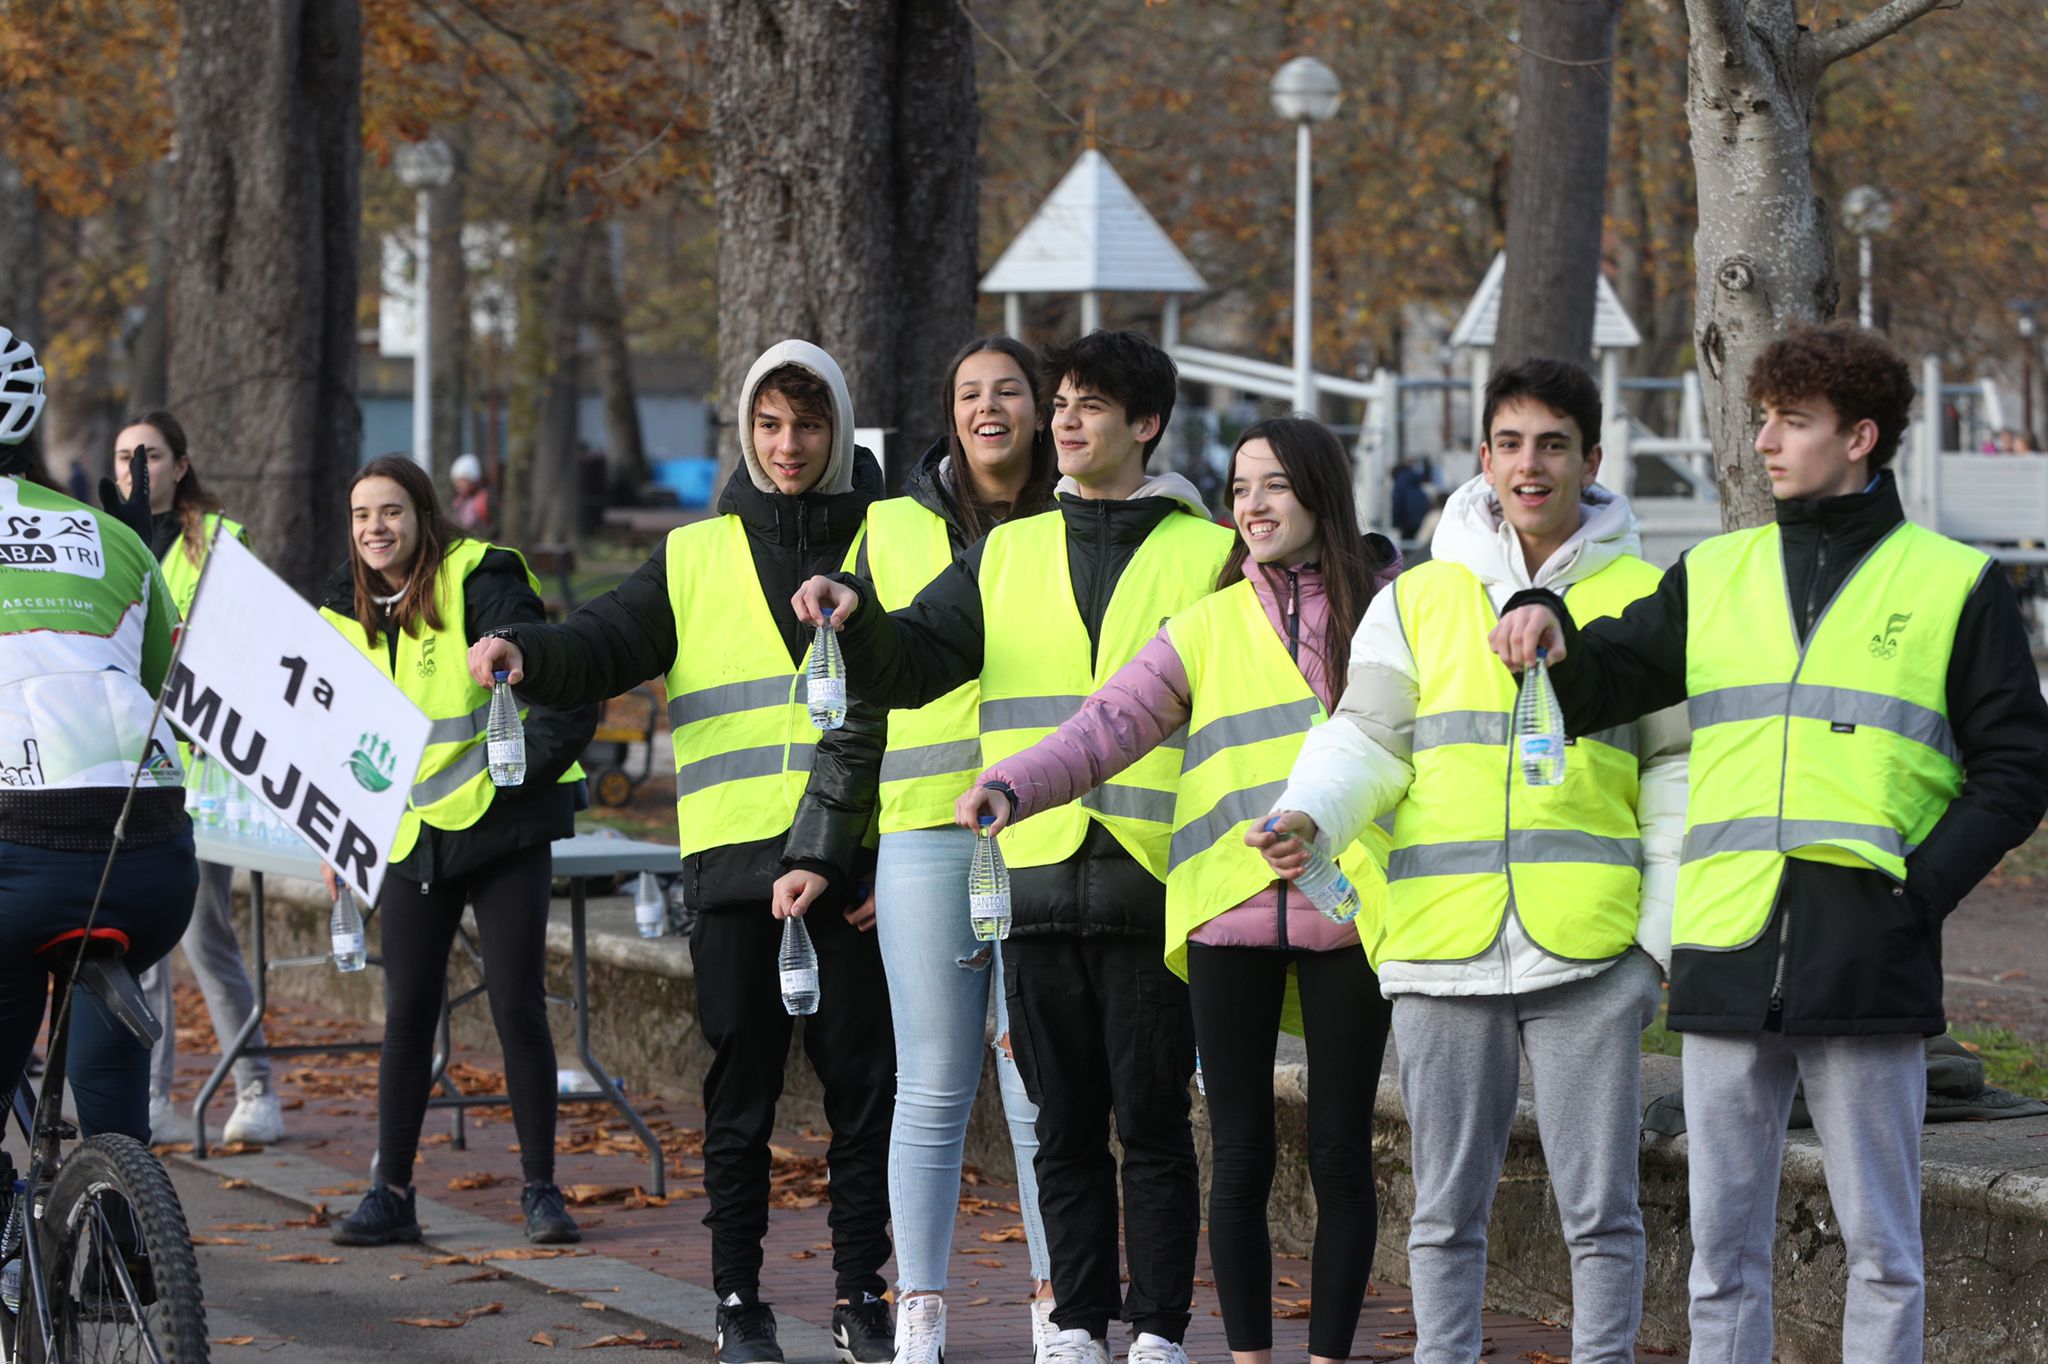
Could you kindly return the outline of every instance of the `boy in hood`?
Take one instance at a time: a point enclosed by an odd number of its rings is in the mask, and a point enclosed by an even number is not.
[[[859,884],[871,874],[872,854],[862,849],[875,772],[836,767],[821,751],[799,687],[812,631],[792,614],[790,597],[807,577],[843,566],[882,480],[874,456],[854,446],[851,401],[838,365],[819,347],[791,339],[768,349],[751,367],[739,402],[740,460],[719,502],[719,516],[681,528],[623,585],[554,626],[520,626],[472,648],[472,675],[507,669],[522,698],[557,706],[606,699],[652,677],[665,676],[677,769],[678,817],[686,899],[699,911],[691,937],[700,1026],[715,1055],[704,1082],[706,1225],[711,1228],[720,1364],[782,1361],[772,1310],[758,1298],[763,1238],[767,1230],[771,1136],[793,1025],[779,994],[777,960],[783,926],[770,907],[785,840],[797,818],[816,822],[807,839],[830,883],[806,917],[820,967],[817,1011],[804,1026],[805,1051],[825,1091],[836,1297],[832,1330],[843,1360],[875,1364],[893,1357],[893,1333],[881,1270],[888,1257],[886,1157],[895,1090],[893,1037],[882,965]],[[851,697],[845,726],[880,729],[880,715]],[[822,799],[796,811],[813,765]]]
[[[1193,1023],[1185,984],[1164,966],[1165,865],[1180,754],[1163,747],[1089,796],[1000,834],[1011,875],[1014,920],[1002,959],[1015,1062],[1038,1112],[1038,1177],[1056,1300],[1040,1364],[1108,1364],[1107,1323],[1119,1315],[1133,1327],[1129,1364],[1183,1364],[1200,1212],[1188,1093],[1194,1065]],[[1187,479],[1145,471],[1175,404],[1177,377],[1170,357],[1135,333],[1097,331],[1052,352],[1044,369],[1055,390],[1051,423],[1060,471],[1055,510],[1005,523],[963,554],[900,612],[875,610],[872,586],[846,573],[805,584],[798,614],[843,628],[850,683],[867,702],[897,707],[922,705],[978,677],[984,765],[1021,750],[1053,730],[1148,641],[1161,621],[1210,592],[1235,535],[1212,521]],[[1118,1167],[1107,1141],[1111,1111],[1125,1151],[1121,1169],[1129,1293],[1119,1293]]]
[[[1493,632],[1493,645],[1511,668],[1547,649],[1568,733],[1622,723],[1649,708],[1687,702],[1697,754],[1677,886],[1669,1025],[1682,1033],[1693,1259],[1689,1279],[1693,1361],[1767,1364],[1773,1355],[1771,1263],[1779,1169],[1793,1090],[1803,1082],[1847,1252],[1843,1359],[1915,1364],[1923,1358],[1925,1271],[1920,1218],[1920,1142],[1927,1095],[1923,1037],[1944,1031],[1941,924],[1961,898],[2039,823],[2048,800],[2048,712],[2011,585],[1983,553],[1905,521],[1890,464],[1915,397],[1909,366],[1874,334],[1842,325],[1795,329],[1763,350],[1747,382],[1764,420],[1755,440],[1777,501],[1773,523],[1705,539],[1619,619],[1575,623],[1549,592],[1518,593]]]
[[[1644,1237],[1637,1193],[1640,1035],[1658,1004],[1685,796],[1687,729],[1677,709],[1593,735],[1568,748],[1562,785],[1529,787],[1510,758],[1514,681],[1488,663],[1479,624],[1528,585],[1552,587],[1581,619],[1613,613],[1656,587],[1626,500],[1598,486],[1601,395],[1584,368],[1558,360],[1533,360],[1495,374],[1485,392],[1481,474],[1451,496],[1431,546],[1432,558],[1374,597],[1353,645],[1349,684],[1332,719],[1310,733],[1276,807],[1278,831],[1248,835],[1283,876],[1300,869],[1307,841],[1344,848],[1367,821],[1393,814],[1389,923],[1371,956],[1392,1010],[1403,1100],[1411,1122],[1416,1204],[1409,1242],[1419,1364],[1465,1364],[1479,1355],[1487,1228],[1527,1057],[1541,1135],[1573,1269],[1573,1360],[1586,1364],[1632,1362],[1643,1297]]]

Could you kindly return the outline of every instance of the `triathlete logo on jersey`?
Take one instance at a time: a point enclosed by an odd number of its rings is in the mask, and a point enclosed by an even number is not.
[[[0,479],[0,567],[63,573],[96,580],[105,576],[105,558],[97,519],[89,513],[27,508],[20,504],[18,486],[14,479]]]

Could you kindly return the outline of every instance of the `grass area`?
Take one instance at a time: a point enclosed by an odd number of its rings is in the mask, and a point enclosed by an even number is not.
[[[1646,1054],[1677,1056],[1681,1053],[1681,1035],[1668,1029],[1666,1022],[1668,1000],[1660,1001],[1656,1016],[1642,1034],[1641,1049]]]
[[[618,809],[594,806],[576,816],[578,832],[594,832],[599,829],[611,829],[628,838],[672,845],[676,839],[676,821],[674,807],[645,809],[634,806]]]

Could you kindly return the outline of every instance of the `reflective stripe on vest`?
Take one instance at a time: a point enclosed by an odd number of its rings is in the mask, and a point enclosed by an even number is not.
[[[1274,881],[1263,857],[1242,841],[1250,822],[1265,816],[1281,793],[1309,728],[1325,719],[1323,708],[1273,627],[1251,582],[1241,581],[1198,602],[1173,618],[1167,630],[1188,677],[1191,711],[1175,803],[1167,889],[1166,963],[1185,979],[1187,938],[1202,924],[1251,898]],[[1359,891],[1362,905],[1354,926],[1367,947],[1376,941],[1384,920],[1387,895],[1384,868],[1389,839],[1384,828],[1369,824],[1363,837],[1337,858]],[[1290,979],[1283,1022],[1299,1033],[1299,1004]]]
[[[1091,656],[1090,636],[1075,601],[1069,568],[1066,516],[1058,509],[1001,525],[987,537],[979,571],[985,638],[979,714],[984,766],[992,766],[1038,741],[1065,720],[1175,614],[1209,594],[1235,535],[1192,513],[1174,511],[1156,525],[1119,575]],[[1090,819],[1102,824],[1132,856],[1162,881],[1166,878],[1174,796],[1182,761],[1181,738],[1177,734],[1082,799],[1008,827],[999,834],[1005,859],[1012,868],[1057,864],[1078,850]]]
[[[676,776],[680,855],[774,837],[791,828],[820,734],[809,718],[803,683],[809,656],[795,665],[762,590],[740,517],[723,515],[670,531],[665,548],[666,573],[677,638],[676,658],[666,677]]]
[[[242,525],[216,512],[208,512],[203,516],[201,540],[197,563],[188,554],[183,533],[163,554],[160,565],[167,590],[180,620],[188,614],[197,589],[201,573],[217,530],[224,525],[232,537],[248,544],[247,532]]]
[[[406,694],[432,721],[427,745],[413,781],[408,807],[387,858],[394,863],[407,856],[416,844],[422,822],[447,831],[472,827],[490,807],[496,788],[487,775],[486,729],[492,692],[476,684],[468,674],[464,583],[489,551],[499,548],[517,557],[537,598],[540,588],[518,551],[468,538],[455,541],[446,552],[434,587],[441,629],[429,630],[422,621],[419,635],[399,631],[395,671],[389,645],[381,631],[368,639],[356,619],[323,607],[320,613]],[[559,779],[566,783],[583,778],[581,766],[573,766]]]
[[[981,768],[978,717],[979,682],[971,681],[921,707],[889,712],[887,747],[881,762],[879,831],[883,834],[951,825],[956,798],[972,786]],[[876,502],[867,509],[866,559],[878,602],[885,611],[901,609],[953,562],[953,553],[946,521],[912,498],[902,497]]]
[[[1752,943],[1767,925],[1788,856],[1874,869],[1903,882],[1907,858],[1961,789],[1962,770],[1946,712],[1946,677],[1961,608],[1989,562],[1986,555],[1907,522],[1898,525],[1856,565],[1814,622],[1803,647],[1796,636],[1778,528],[1772,525],[1710,538],[1688,553],[1687,685],[1692,735],[1687,821],[1674,919],[1674,945],[1719,950]]]
[[[1485,643],[1497,616],[1483,583],[1464,566],[1438,559],[1404,573],[1394,584],[1400,621],[1414,657],[1419,689],[1413,747],[1414,779],[1398,808],[1387,873],[1391,888],[1388,927],[1373,961],[1463,961],[1483,953],[1496,941],[1510,905],[1534,944],[1561,959],[1597,961],[1617,956],[1632,944],[1640,911],[1639,767],[1634,725],[1581,737],[1567,748],[1565,780],[1555,787],[1529,787],[1514,767],[1508,742],[1518,685]],[[1662,574],[1639,558],[1623,557],[1568,587],[1564,602],[1577,623],[1619,613],[1628,603],[1653,591]]]

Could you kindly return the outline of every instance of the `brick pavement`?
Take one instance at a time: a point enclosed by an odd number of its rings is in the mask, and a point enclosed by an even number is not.
[[[564,1103],[558,1126],[558,1176],[586,1233],[584,1250],[709,1288],[709,1236],[701,1230],[701,1111],[670,1096],[637,1094],[634,1100],[663,1143],[670,1195],[662,1201],[645,1193],[648,1171],[645,1150],[608,1104]],[[949,1291],[950,1364],[1012,1364],[1028,1357],[1028,1273],[1015,1191],[970,1174],[955,1231],[956,1270]],[[283,1150],[334,1168],[334,1182],[314,1191],[336,1217],[349,1211],[364,1190],[375,1141],[375,1057],[282,1058],[275,1064],[289,1132]],[[824,1139],[813,1132],[782,1132],[776,1137],[770,1231],[765,1251],[762,1293],[783,1313],[828,1326],[833,1285],[824,1195]],[[430,1111],[415,1180],[421,1196],[516,1227],[520,1221],[517,1145],[507,1108],[470,1109],[466,1149],[453,1149],[448,1112]],[[1380,1361],[1407,1359],[1413,1348],[1406,1288],[1374,1284],[1351,1359]],[[1488,1314],[1487,1359],[1562,1364],[1568,1359],[1569,1333],[1552,1323]],[[196,989],[182,980],[177,987],[180,1058],[175,1096],[183,1112],[213,1063],[213,1040]],[[1308,1265],[1299,1258],[1280,1257],[1273,1286],[1276,1355],[1283,1360],[1305,1356]],[[273,1000],[267,1026],[273,1042],[335,1041],[375,1034],[364,1025],[289,1001]],[[1228,1357],[1204,1244],[1198,1268],[1188,1351],[1197,1364],[1226,1364]],[[462,1052],[452,1070],[466,1093],[496,1093],[502,1077],[488,1055]],[[225,1179],[256,1172],[264,1154],[251,1150],[218,1153],[209,1165]],[[417,1247],[336,1251],[401,1259]],[[232,1103],[223,1093],[207,1115],[216,1132]]]

